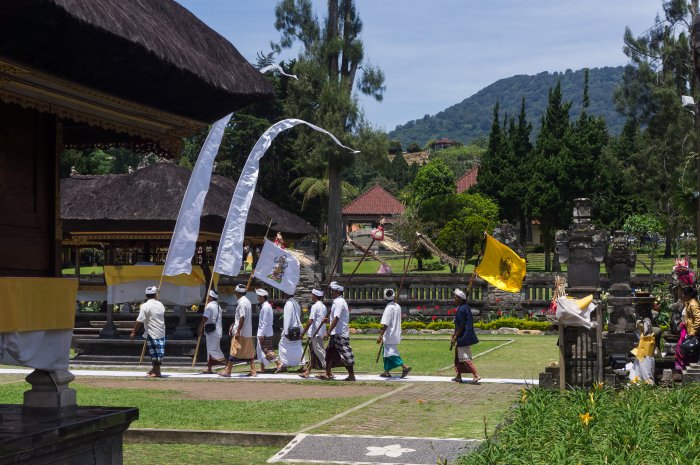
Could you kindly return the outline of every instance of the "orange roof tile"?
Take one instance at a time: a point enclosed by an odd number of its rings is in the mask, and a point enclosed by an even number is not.
[[[456,186],[457,193],[461,193],[467,190],[471,187],[477,184],[478,165],[470,170],[455,182]]]
[[[372,188],[354,200],[342,209],[342,215],[397,215],[405,212],[405,206],[396,198],[377,184]]]

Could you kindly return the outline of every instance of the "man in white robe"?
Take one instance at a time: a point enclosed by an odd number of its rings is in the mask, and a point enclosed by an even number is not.
[[[268,300],[268,293],[263,289],[257,289],[256,292],[260,306],[257,334],[257,358],[261,365],[261,371],[264,371],[267,366],[274,363],[277,369],[281,368],[281,364],[273,349],[273,312],[272,307]]]
[[[309,317],[302,334],[302,339],[305,333],[308,337],[309,353],[309,362],[304,372],[300,376],[308,379],[311,369],[318,369],[325,370],[326,366],[325,361],[325,353],[324,339],[326,335],[326,324],[327,309],[323,301],[324,292],[319,289],[313,289],[311,297],[312,299],[312,306],[309,312]]]
[[[220,347],[220,341],[223,335],[222,324],[222,313],[220,305],[218,303],[218,295],[215,290],[211,289],[208,293],[206,304],[198,330],[199,336],[205,335],[208,358],[207,369],[201,372],[204,374],[213,374],[212,367],[218,365],[226,365],[225,357]],[[212,328],[213,324],[213,331],[207,331]]]
[[[232,337],[230,349],[230,354],[225,369],[219,375],[225,377],[230,377],[232,369],[234,363],[241,362],[246,362],[250,363],[250,371],[247,375],[252,377],[256,376],[255,362],[255,339],[252,333],[252,306],[250,300],[246,297],[247,289],[244,285],[238,284],[235,289],[237,299],[237,303],[234,322],[229,329],[229,333]]]
[[[299,366],[303,365],[303,346],[301,336],[302,331],[301,316],[301,308],[298,302],[292,295],[286,294],[288,298],[284,307],[282,333],[279,344],[279,358],[282,366],[276,372],[286,371],[289,366]]]

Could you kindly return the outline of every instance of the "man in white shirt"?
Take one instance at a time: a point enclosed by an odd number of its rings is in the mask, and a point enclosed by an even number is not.
[[[220,346],[220,342],[222,335],[222,321],[221,308],[218,302],[218,293],[214,290],[210,288],[206,301],[206,305],[198,329],[199,336],[205,335],[208,356],[207,369],[201,372],[204,374],[213,374],[212,368],[216,365],[225,365],[225,358]]]
[[[308,335],[309,356],[310,360],[304,372],[299,375],[303,378],[309,378],[311,368],[325,370],[326,366],[325,359],[325,349],[323,341],[326,335],[326,324],[327,309],[323,302],[323,298],[324,292],[319,289],[313,289],[311,294],[312,306],[309,312],[309,317],[303,330],[302,337],[306,334]]]
[[[152,368],[147,374],[148,377],[162,377],[161,370],[161,366],[164,354],[166,340],[165,335],[165,324],[164,315],[165,309],[162,303],[157,300],[156,296],[158,289],[156,286],[146,287],[146,302],[141,304],[139,314],[137,318],[133,329],[130,335],[131,341],[135,338],[138,330],[142,324],[145,326],[144,336],[147,342],[152,363]]]
[[[284,307],[282,332],[279,344],[279,358],[282,366],[276,372],[286,371],[287,367],[303,365],[303,346],[301,336],[302,329],[301,318],[301,307],[295,298],[291,294],[286,294],[287,300]]]
[[[273,349],[273,312],[272,307],[268,300],[268,292],[261,288],[256,290],[258,301],[260,305],[259,319],[257,333],[257,356],[261,367],[261,371],[264,371],[267,365],[274,363],[277,369],[281,369],[281,364]]]
[[[246,296],[247,288],[243,284],[238,284],[235,289],[237,299],[237,303],[234,322],[229,329],[229,333],[232,337],[231,342],[230,355],[224,369],[218,375],[225,377],[230,377],[234,362],[244,361],[250,363],[250,371],[247,375],[252,377],[256,376],[255,362],[255,344],[252,332],[252,305],[250,301]]]
[[[401,378],[405,378],[411,370],[411,367],[405,365],[398,351],[398,346],[401,341],[401,308],[395,301],[395,293],[393,289],[388,288],[384,290],[384,297],[387,302],[381,321],[382,328],[377,339],[377,344],[383,343],[383,348],[384,372],[379,376],[387,378],[391,377],[390,370],[397,367],[402,367],[402,371]]]
[[[343,286],[334,281],[330,284],[331,291],[331,295],[334,300],[330,313],[330,338],[326,353],[326,371],[325,376],[320,376],[321,379],[334,379],[332,372],[333,366],[344,366],[348,372],[348,377],[343,381],[355,381],[354,368],[354,355],[349,340],[349,309],[346,301],[342,296],[344,290]]]

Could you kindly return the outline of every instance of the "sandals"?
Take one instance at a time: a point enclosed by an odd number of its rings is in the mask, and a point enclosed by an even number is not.
[[[480,384],[480,380],[482,379],[481,377],[477,377],[477,378],[472,379],[470,383],[471,384]]]
[[[455,377],[450,380],[458,383],[462,383],[463,382],[461,378],[459,378]]]
[[[257,372],[250,372],[244,375],[242,376],[249,377],[257,377]]]
[[[390,378],[391,376],[391,374],[386,372],[382,373],[379,376],[383,378]]]
[[[331,375],[330,377],[324,374],[320,374],[315,376],[315,378],[322,380],[335,380],[335,376]]]
[[[410,372],[413,369],[409,366],[408,366],[402,370],[401,379],[406,378],[406,377]]]
[[[349,376],[345,378],[341,381],[352,382],[356,381],[356,379],[353,375],[352,377]]]
[[[227,378],[231,378],[231,373],[227,373],[221,372],[217,374],[219,375],[218,376]]]

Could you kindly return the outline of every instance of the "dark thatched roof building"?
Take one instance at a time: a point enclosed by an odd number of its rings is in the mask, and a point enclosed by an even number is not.
[[[240,55],[233,45],[173,0],[3,0],[0,4],[0,93],[0,99],[53,114],[65,119],[63,133],[64,145],[82,145],[131,142],[156,143],[155,149],[177,155],[181,137],[191,134],[232,111],[252,102],[271,97],[274,90],[264,77]],[[3,82],[7,76],[12,76],[11,82]]]
[[[61,212],[64,234],[64,244],[82,244],[100,242],[139,241],[149,240],[166,247],[172,235],[179,210],[191,173],[188,169],[169,163],[157,163],[127,174],[99,175],[76,175],[61,180]],[[250,243],[261,243],[269,222],[273,220],[272,235],[279,230],[288,239],[294,241],[316,232],[311,225],[296,215],[255,194],[251,205],[245,235]],[[215,174],[204,204],[200,227],[200,243],[216,245],[226,218],[236,182]]]

